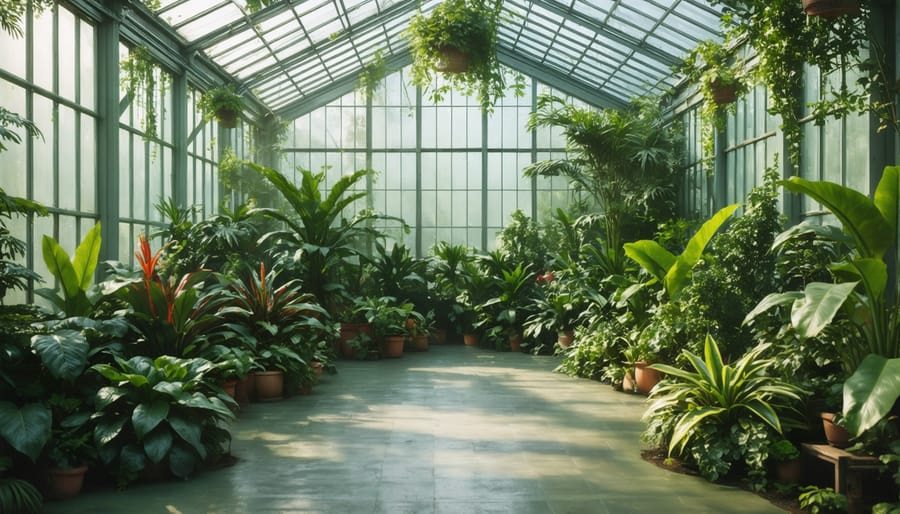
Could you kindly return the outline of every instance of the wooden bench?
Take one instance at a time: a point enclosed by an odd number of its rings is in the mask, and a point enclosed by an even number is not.
[[[859,512],[862,493],[861,472],[879,470],[881,466],[880,461],[875,456],[862,456],[853,454],[841,449],[825,444],[818,444],[802,443],[802,449],[805,454],[832,464],[834,468],[834,487],[835,491],[846,495],[850,502],[849,512]]]

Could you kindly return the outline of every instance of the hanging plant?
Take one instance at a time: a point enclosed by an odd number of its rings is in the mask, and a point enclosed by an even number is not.
[[[748,79],[743,61],[736,58],[730,44],[726,41],[720,44],[712,41],[704,41],[691,51],[677,70],[683,74],[690,83],[696,84],[703,99],[700,109],[702,152],[702,163],[711,174],[715,153],[714,144],[716,131],[724,127],[723,111],[733,112],[735,100],[748,92]]]
[[[445,0],[426,17],[421,11],[412,18],[406,34],[413,57],[411,76],[413,84],[426,89],[429,99],[435,102],[439,101],[453,88],[467,95],[475,95],[483,109],[490,111],[498,99],[504,97],[507,90],[507,78],[513,78],[512,88],[517,96],[524,95],[524,76],[506,70],[502,67],[497,56],[497,30],[501,17],[502,0]],[[444,78],[440,84],[435,84],[438,77]],[[465,67],[461,66],[460,60],[467,62]]]
[[[365,65],[358,78],[356,86],[356,90],[366,99],[372,98],[373,94],[381,85],[383,80],[387,73],[387,69],[382,55],[382,51],[380,48],[373,56],[371,61]]]
[[[830,19],[842,16],[859,14],[860,10],[860,4],[859,0],[802,0],[803,12],[810,16],[817,16]]]
[[[872,92],[886,86],[873,58],[862,53],[869,40],[866,28],[869,12],[866,6],[861,6],[861,16],[845,16],[834,19],[807,17],[794,0],[713,0],[714,4],[725,5],[723,21],[729,40],[745,40],[757,53],[756,75],[770,92],[770,113],[781,116],[783,132],[792,164],[799,165],[800,145],[802,134],[800,123],[805,107],[812,113],[816,124],[822,125],[828,117],[840,118],[852,113],[860,113],[872,109],[879,110],[892,104],[869,104],[868,99]],[[804,86],[804,67],[807,63],[816,66],[821,73],[820,100],[804,106],[801,94]],[[844,71],[856,68],[864,72],[856,83],[848,83]],[[834,73],[841,73],[839,84],[835,85],[829,76]],[[880,115],[891,116],[885,109]]]
[[[121,81],[122,87],[136,105],[144,114],[141,121],[145,141],[158,138],[158,99],[165,95],[167,83],[167,75],[160,69],[147,49],[140,46],[131,49],[127,58],[120,63],[122,75]]]
[[[204,119],[208,121],[215,118],[222,127],[229,128],[235,128],[237,123],[237,119],[243,111],[243,101],[241,96],[237,94],[233,85],[224,86],[213,88],[203,93],[198,103],[198,107],[204,114]]]
[[[27,1],[21,0],[0,0],[0,27],[5,31],[14,37],[23,37],[22,21],[26,13]],[[32,0],[32,8],[35,17],[39,16],[44,11],[53,7],[55,0]]]

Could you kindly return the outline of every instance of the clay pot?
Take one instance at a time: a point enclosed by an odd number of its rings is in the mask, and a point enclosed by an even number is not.
[[[347,359],[355,359],[356,357],[354,348],[347,343],[350,340],[355,338],[361,334],[365,334],[372,338],[372,328],[370,323],[342,323],[340,327],[340,356]]]
[[[236,389],[238,381],[236,380],[229,380],[222,383],[222,388],[225,392],[227,394],[232,398],[236,398],[237,394]]]
[[[424,351],[428,351],[428,335],[416,335],[411,338],[411,346],[413,350],[422,352]]]
[[[385,336],[381,346],[381,353],[382,357],[391,358],[397,358],[402,357],[404,344],[406,336],[400,335],[398,336]]]
[[[447,329],[436,329],[432,334],[432,339],[434,343],[439,345],[446,344],[447,333]]]
[[[823,412],[820,415],[823,421],[823,426],[828,443],[833,446],[839,448],[846,448],[850,446],[850,434],[845,428],[834,423],[835,413]]]
[[[321,379],[323,375],[323,365],[321,362],[313,360],[311,363],[311,367],[312,367],[316,375],[317,379]]]
[[[735,102],[737,98],[736,88],[736,84],[724,84],[716,81],[711,84],[712,90],[712,96],[713,100],[716,105],[726,105]]]
[[[522,336],[521,334],[513,334],[509,336],[508,340],[510,347],[510,352],[521,352],[521,348]]]
[[[803,462],[801,458],[792,459],[792,460],[777,462],[775,465],[775,476],[778,481],[784,483],[800,483],[803,477]]]
[[[635,382],[632,373],[629,371],[625,373],[622,384],[622,391],[629,393],[635,393]]]
[[[563,348],[569,348],[574,341],[574,331],[570,330],[565,331],[558,332],[558,336],[557,343]]]
[[[661,379],[661,373],[653,369],[649,368],[650,363],[643,361],[639,361],[635,363],[635,380],[638,391],[644,394],[649,394],[650,392]]]
[[[464,344],[467,346],[478,346],[480,339],[480,334],[464,333],[463,336]]]
[[[830,19],[846,15],[855,15],[860,13],[860,4],[859,0],[802,0],[803,12],[809,16],[815,16]]]
[[[453,47],[446,46],[440,49],[441,57],[435,67],[435,70],[446,73],[464,73],[468,71],[469,67],[469,55],[464,53]]]
[[[239,405],[244,406],[249,403],[251,398],[255,397],[255,379],[251,374],[236,383],[235,394],[235,399]]]
[[[256,399],[261,402],[274,401],[283,399],[284,375],[283,371],[263,371],[254,373],[255,381]]]
[[[69,469],[53,468],[47,469],[47,488],[46,495],[50,498],[60,500],[68,499],[77,495],[82,490],[85,475],[88,469],[87,465]]]
[[[219,124],[221,126],[224,128],[235,128],[237,123],[237,113],[228,109],[218,109],[216,112],[216,117]]]

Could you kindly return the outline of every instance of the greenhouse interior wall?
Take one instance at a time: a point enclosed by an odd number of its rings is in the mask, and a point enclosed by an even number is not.
[[[341,175],[364,167],[376,171],[363,185],[370,194],[356,206],[403,218],[411,228],[408,235],[389,222],[380,228],[422,257],[436,244],[444,240],[488,250],[496,245],[495,237],[516,209],[539,220],[571,200],[564,178],[523,179],[522,170],[529,163],[565,155],[565,138],[552,129],[526,130],[526,121],[541,93],[567,94],[529,76],[524,96],[503,98],[490,113],[483,112],[474,100],[454,93],[436,105],[423,98],[422,91],[408,84],[405,68],[388,76],[369,100],[345,84],[331,96],[301,107],[293,120],[271,120],[261,105],[249,106],[249,114],[236,129],[223,129],[214,121],[204,121],[196,108],[199,91],[224,77],[205,59],[184,53],[170,33],[121,23],[88,1],[71,1],[26,20],[24,36],[18,39],[0,30],[4,58],[0,66],[0,105],[35,122],[44,137],[30,137],[0,155],[0,186],[9,194],[35,200],[49,207],[51,217],[10,220],[11,231],[27,235],[27,266],[48,277],[40,253],[40,236],[49,234],[71,249],[98,220],[103,223],[103,258],[132,262],[136,236],[164,225],[155,204],[170,197],[181,204],[198,207],[195,216],[203,218],[240,199],[220,185],[217,165],[228,147],[241,159],[257,160],[296,178],[297,167],[325,172],[327,188]],[[885,165],[897,162],[895,135],[877,132],[871,115],[855,115],[815,125],[810,115],[803,119],[804,136],[799,171],[790,164],[776,118],[767,112],[767,90],[757,87],[739,102],[716,137],[716,157],[711,172],[700,162],[698,96],[685,91],[671,117],[684,125],[686,162],[680,209],[684,215],[707,215],[723,205],[744,200],[768,167],[776,166],[780,174],[833,181],[869,193]],[[119,64],[137,44],[146,45],[164,68],[154,93],[162,104],[155,137],[147,137],[141,102],[123,91]],[[810,200],[783,196],[783,210],[791,221],[822,217],[822,213]],[[814,69],[808,69],[804,98],[817,98],[820,79]],[[11,292],[7,302],[34,301],[31,293]],[[588,104],[568,94],[570,101]]]

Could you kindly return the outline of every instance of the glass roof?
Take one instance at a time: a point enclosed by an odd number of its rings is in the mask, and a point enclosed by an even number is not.
[[[334,99],[349,90],[361,69],[380,49],[387,63],[409,63],[409,52],[402,33],[419,7],[426,13],[435,7],[441,0],[273,0],[269,6],[249,14],[245,0],[161,0],[157,14],[189,42],[189,49],[204,52],[275,113],[285,113],[334,89]],[[504,20],[499,32],[501,62],[590,102],[611,106],[622,105],[636,95],[659,92],[675,84],[670,69],[702,39],[719,40],[719,9],[702,0],[504,0]]]

